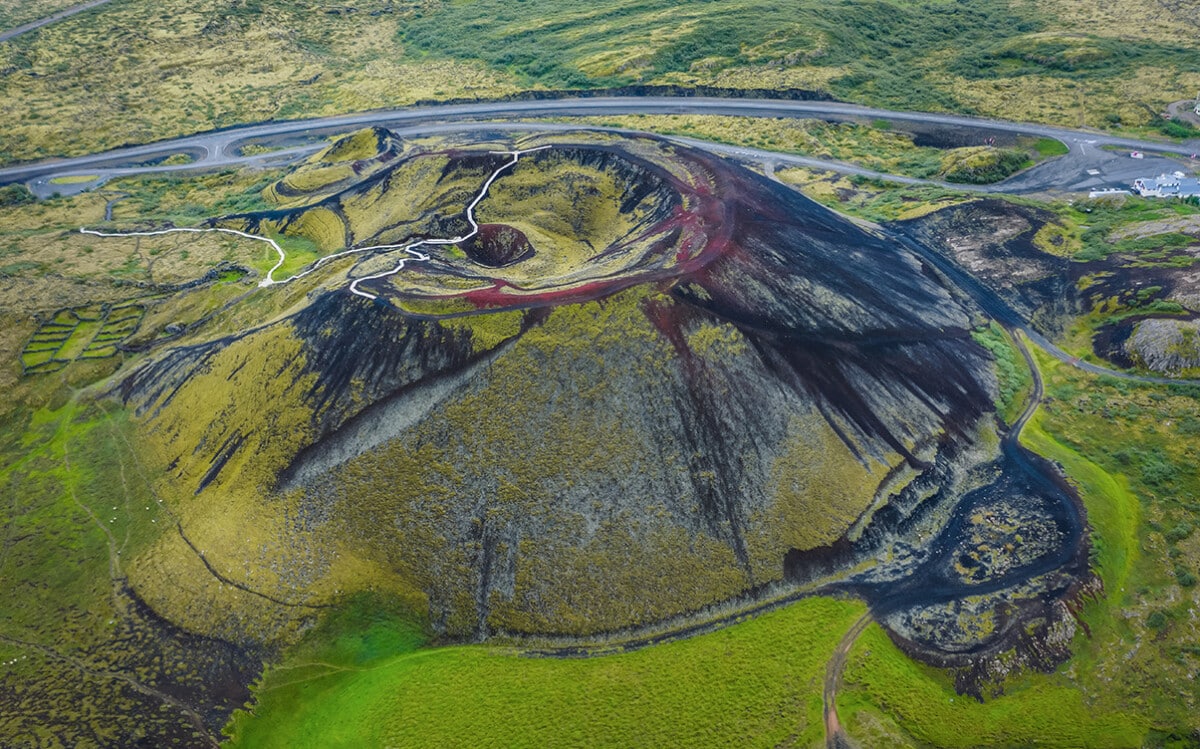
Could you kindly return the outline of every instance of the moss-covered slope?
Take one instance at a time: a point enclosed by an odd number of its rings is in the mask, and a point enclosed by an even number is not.
[[[973,447],[994,388],[983,351],[969,339],[966,311],[919,261],[779,186],[714,159],[645,140],[600,143],[559,142],[499,180],[479,209],[482,218],[519,227],[534,249],[499,268],[453,248],[372,287],[394,303],[374,303],[319,281],[297,311],[257,330],[168,352],[127,377],[122,388],[197,544],[220,563],[251,569],[256,586],[281,602],[319,605],[355,589],[385,585],[420,602],[437,631],[480,639],[497,633],[590,636],[651,624],[785,584],[785,559],[858,536],[889,497],[937,463],[939,479],[952,484],[993,449]],[[428,235],[464,222],[461,207],[496,163],[496,155],[449,151],[402,159],[314,205],[233,220],[305,234],[315,210],[339,214],[344,236],[370,242]],[[138,583],[157,591],[186,547],[163,544]],[[246,616],[244,624],[266,639],[285,636],[300,616]],[[154,600],[179,618],[200,623],[193,605],[164,594]],[[464,297],[463,286],[505,291]],[[445,298],[460,304],[437,315]]]

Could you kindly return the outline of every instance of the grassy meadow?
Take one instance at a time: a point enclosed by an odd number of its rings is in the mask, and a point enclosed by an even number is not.
[[[450,746],[561,747],[718,746],[812,746],[823,737],[820,693],[826,662],[841,635],[865,609],[858,603],[814,597],[727,629],[631,652],[586,659],[529,657],[481,645],[412,650],[363,661],[355,650],[329,652],[319,648],[273,669],[258,687],[253,716],[239,713],[229,728],[232,747],[367,746],[446,747]]]
[[[738,117],[702,115],[629,115],[614,117],[572,118],[566,121],[688,137],[722,143],[847,162],[885,173],[926,179],[965,183],[988,183],[998,181],[1041,160],[1065,153],[1065,145],[1050,139],[1025,139],[1010,148],[968,147],[946,149],[916,145],[914,134],[894,129],[889,121],[881,120],[866,124],[855,122],[838,123],[811,119]]]
[[[1187,11],[1160,7],[1150,12],[1134,2],[1107,3],[1103,11],[1079,9],[1077,0],[1038,3],[980,0],[967,4],[930,0],[692,2],[681,5],[667,0],[400,2],[378,0],[316,11],[294,0],[267,4],[254,0],[168,0],[152,8],[140,2],[116,2],[0,45],[0,123],[9,135],[0,146],[0,163],[75,154],[259,120],[313,116],[457,98],[491,98],[529,89],[588,88],[643,83],[816,90],[847,101],[906,109],[953,111],[1067,125],[1142,130],[1159,128],[1158,114],[1168,102],[1192,96],[1200,87],[1200,52]],[[1093,17],[1087,26],[1077,25],[1080,13]],[[19,3],[11,12],[27,13],[31,5]]]

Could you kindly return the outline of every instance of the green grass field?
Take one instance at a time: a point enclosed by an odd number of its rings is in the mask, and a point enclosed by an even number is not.
[[[991,353],[996,363],[999,391],[998,412],[1005,423],[1010,424],[1019,416],[1025,405],[1032,379],[1024,360],[1013,346],[1006,332],[993,322],[989,327],[976,330],[972,334],[972,338]]]
[[[852,686],[839,700],[839,714],[844,716],[850,736],[871,734],[874,725],[891,724],[907,742],[941,747],[1020,746],[1093,747],[1140,747],[1149,723],[1145,717],[1088,704],[1076,686],[1062,674],[1027,677],[1010,685],[1006,695],[982,702],[957,694],[945,675],[917,664],[902,653],[875,624],[858,639],[851,653],[844,679]]]
[[[368,746],[444,747],[637,746],[811,746],[822,738],[820,693],[825,664],[840,636],[864,610],[862,604],[816,597],[720,631],[625,654],[581,659],[533,658],[482,646],[413,649],[359,666],[354,651],[329,652],[319,659],[332,665],[301,680],[294,675],[305,668],[302,655],[271,671],[259,688],[254,718],[239,713],[229,728],[235,747]]]

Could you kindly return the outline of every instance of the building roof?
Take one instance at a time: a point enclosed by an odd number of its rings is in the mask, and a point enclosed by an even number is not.
[[[1151,197],[1185,197],[1200,196],[1200,179],[1184,176],[1182,172],[1177,172],[1173,174],[1163,174],[1154,178],[1139,178],[1134,181],[1134,187],[1140,195]]]

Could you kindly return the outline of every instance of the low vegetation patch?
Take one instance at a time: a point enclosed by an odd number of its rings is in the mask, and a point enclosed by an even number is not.
[[[1192,432],[1200,433],[1200,400],[1195,389],[1144,385],[1093,376],[1039,354],[1038,362],[1047,379],[1048,399],[1022,436],[1026,445],[1061,464],[1083,498],[1092,534],[1092,564],[1104,582],[1104,595],[1083,607],[1082,620],[1090,629],[1075,638],[1075,656],[1055,674],[1020,676],[1007,685],[1004,696],[981,703],[956,696],[946,676],[909,661],[876,627],[867,631],[856,645],[846,672],[848,687],[839,704],[851,732],[878,733],[884,726],[906,741],[939,746],[972,746],[1008,743],[1071,746],[1168,746],[1171,732],[1154,731],[1154,726],[1194,727],[1197,696],[1191,676],[1200,655],[1190,643],[1197,633],[1185,617],[1197,607],[1196,570],[1200,557],[1192,525],[1200,485],[1192,466]]]
[[[1027,364],[1011,342],[1006,332],[994,322],[987,327],[972,332],[972,338],[991,353],[996,364],[999,392],[998,412],[1005,423],[1011,424],[1019,415],[1024,405],[1032,380]]]
[[[989,184],[999,181],[1034,163],[1025,152],[1013,149],[980,146],[954,149],[946,153],[941,159],[938,172],[947,182],[974,184]]]

